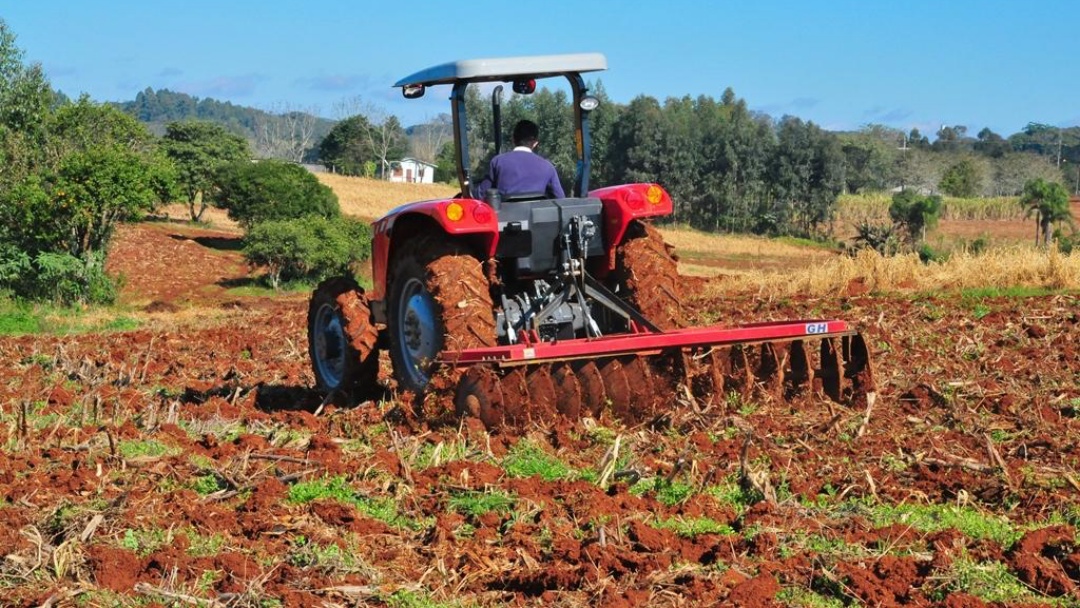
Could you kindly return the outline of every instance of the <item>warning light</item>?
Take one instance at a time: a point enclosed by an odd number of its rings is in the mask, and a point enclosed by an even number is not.
[[[461,204],[456,202],[451,202],[445,209],[445,216],[451,221],[456,222],[461,220],[464,214],[464,210]]]
[[[646,193],[646,197],[649,202],[654,205],[660,204],[663,198],[663,189],[659,186],[655,184],[651,184]]]

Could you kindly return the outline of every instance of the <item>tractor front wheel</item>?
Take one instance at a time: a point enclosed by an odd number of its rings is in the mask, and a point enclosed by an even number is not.
[[[458,350],[495,345],[497,339],[489,284],[484,272],[482,262],[458,246],[430,238],[415,238],[395,254],[388,300],[388,324],[390,352],[396,378],[401,389],[421,393],[426,388],[439,355],[445,349]]]
[[[377,391],[377,383],[379,354],[377,349],[378,331],[372,320],[369,304],[363,289],[350,277],[336,277],[323,281],[313,292],[308,311],[308,340],[310,357],[318,388],[327,393],[338,391],[351,392],[360,397],[372,397]]]

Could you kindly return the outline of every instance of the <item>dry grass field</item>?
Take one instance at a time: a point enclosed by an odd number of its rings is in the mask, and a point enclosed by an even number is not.
[[[395,207],[410,202],[451,197],[458,192],[457,187],[444,184],[415,184],[393,183],[380,180],[345,176],[327,173],[316,174],[320,182],[330,187],[337,194],[342,211],[347,215],[370,220],[376,219]]]

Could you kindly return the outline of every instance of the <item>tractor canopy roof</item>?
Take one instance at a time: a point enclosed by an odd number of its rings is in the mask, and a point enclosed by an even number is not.
[[[463,82],[507,81],[519,78],[542,78],[567,74],[599,71],[607,69],[607,61],[605,55],[598,53],[569,54],[462,60],[434,66],[415,73],[396,82],[393,87],[405,87],[417,85],[427,86]]]

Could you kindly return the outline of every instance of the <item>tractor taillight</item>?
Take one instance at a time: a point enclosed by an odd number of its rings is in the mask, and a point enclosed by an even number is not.
[[[481,224],[488,224],[492,219],[492,212],[491,208],[485,205],[477,205],[473,211],[473,217],[476,223]]]
[[[448,220],[455,222],[460,221],[464,215],[464,210],[461,204],[456,202],[452,202],[446,206],[444,213]]]
[[[653,205],[659,205],[662,201],[664,192],[662,188],[655,184],[649,186],[646,192],[646,199]]]

